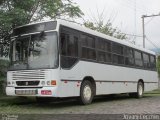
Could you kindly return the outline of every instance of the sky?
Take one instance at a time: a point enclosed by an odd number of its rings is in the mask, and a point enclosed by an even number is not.
[[[106,22],[110,19],[113,25],[113,27],[118,28],[122,32],[127,34],[131,34],[135,35],[142,36],[142,15],[147,15],[160,14],[160,0],[72,0],[77,3],[85,15],[84,18],[85,20],[89,20],[93,21],[98,20],[99,17],[101,13],[103,13],[102,18]],[[151,49],[160,48],[160,29],[159,31],[160,25],[160,16],[156,16],[158,17],[153,17],[145,18],[145,34],[147,38],[146,40],[146,44],[145,44],[147,49]],[[138,37],[128,36],[129,37],[131,41],[135,41],[137,46],[143,47],[143,41],[142,37]]]

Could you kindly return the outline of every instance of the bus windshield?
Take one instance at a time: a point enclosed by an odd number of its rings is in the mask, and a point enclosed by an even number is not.
[[[55,32],[42,32],[38,34],[27,35],[22,37],[18,37],[12,42],[11,47],[11,63],[10,70],[27,69],[42,69],[53,68],[57,67],[58,63],[58,51],[57,46],[58,48],[57,41],[57,33]]]

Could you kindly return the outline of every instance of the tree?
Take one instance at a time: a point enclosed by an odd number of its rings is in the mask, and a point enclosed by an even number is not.
[[[60,18],[65,16],[74,17],[81,17],[83,14],[79,7],[80,6],[78,6],[70,0],[0,0],[0,53],[1,57],[3,54],[1,53],[8,53],[8,51],[4,46],[8,45],[10,42],[10,35],[12,30],[17,26],[18,26],[29,23],[34,21],[38,21],[43,19],[47,17],[52,18],[50,19],[56,18]]]
[[[98,22],[94,23],[89,21],[85,22],[84,23],[85,26],[93,30],[95,30],[99,32],[103,33],[107,35],[112,36],[119,39],[123,40],[127,39],[127,38],[126,34],[122,33],[119,29],[118,31],[118,28],[115,28],[113,27],[111,22],[110,21],[109,19],[108,22],[105,24],[103,20],[99,20]]]

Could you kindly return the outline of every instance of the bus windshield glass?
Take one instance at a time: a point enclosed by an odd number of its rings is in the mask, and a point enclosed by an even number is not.
[[[11,63],[10,70],[27,69],[42,69],[53,68],[57,67],[58,63],[58,51],[57,46],[58,48],[57,41],[57,33],[55,32],[42,32],[37,34],[27,35],[22,37],[18,37],[12,42],[11,47]]]

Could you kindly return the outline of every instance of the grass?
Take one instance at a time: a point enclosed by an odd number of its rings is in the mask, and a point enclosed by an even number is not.
[[[146,92],[144,93],[146,94],[160,94],[160,89],[157,89],[152,91]]]
[[[146,92],[145,91],[144,96],[160,96],[160,89],[157,89],[152,91]]]

